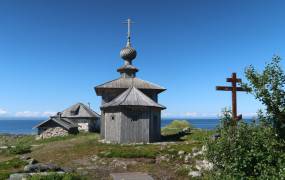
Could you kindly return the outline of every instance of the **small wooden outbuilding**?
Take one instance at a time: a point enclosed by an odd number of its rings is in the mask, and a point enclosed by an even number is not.
[[[91,132],[95,132],[100,130],[100,115],[93,111],[93,110],[82,103],[78,103],[53,116],[52,116],[47,120],[34,127],[38,129],[38,138],[47,138],[57,136],[63,136],[69,134],[75,134],[81,131]]]

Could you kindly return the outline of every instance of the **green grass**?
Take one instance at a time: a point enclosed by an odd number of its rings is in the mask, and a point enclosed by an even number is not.
[[[85,178],[84,177],[80,177],[79,175],[69,173],[67,174],[63,174],[51,173],[53,174],[45,175],[35,175],[27,179],[30,180],[85,180]]]
[[[20,169],[22,169],[27,163],[23,161],[18,158],[16,158],[6,161],[0,162],[0,180],[5,179],[7,179],[9,177],[10,173],[17,171]]]
[[[14,168],[18,168],[25,165],[27,163],[23,161],[18,158],[13,158],[15,159],[7,160],[9,161],[0,162],[0,171]]]
[[[191,129],[193,128],[191,124],[188,121],[184,120],[175,120],[173,121],[168,125],[163,128],[162,129],[162,134],[164,135],[168,135],[175,134],[181,131],[185,128],[191,128]]]
[[[215,134],[216,131],[214,130],[205,130],[197,129],[193,129],[191,132],[191,134],[183,137],[182,139],[189,141],[194,141],[202,143],[214,134]]]
[[[30,153],[31,151],[31,147],[30,145],[22,144],[24,145],[18,144],[13,148],[12,147],[8,148],[8,152],[11,154],[20,154],[18,155],[23,154]]]
[[[101,151],[98,155],[100,156],[98,157],[119,158],[155,158],[156,156],[159,152],[159,148],[154,146],[148,145],[142,145],[140,146],[111,146],[111,149],[109,146],[109,150],[105,151]]]
[[[35,140],[35,136],[26,136],[15,138],[8,138],[4,143],[11,145],[17,145],[22,144],[23,146],[38,145],[40,146],[32,147],[30,155],[33,158],[43,163],[51,162],[63,167],[69,167],[76,168],[82,166],[72,163],[72,160],[86,160],[95,155],[105,159],[107,163],[113,158],[148,158],[146,161],[152,160],[161,155],[170,154],[173,159],[165,164],[159,164],[160,167],[155,168],[156,164],[149,163],[138,163],[132,167],[134,171],[140,170],[154,174],[159,177],[157,170],[166,169],[162,166],[168,167],[167,170],[171,170],[170,174],[175,174],[174,169],[176,163],[182,163],[182,161],[176,154],[181,150],[187,153],[191,153],[193,148],[201,148],[203,144],[203,140],[209,137],[214,131],[208,131],[195,129],[191,129],[191,134],[182,135],[181,140],[173,144],[172,143],[164,145],[158,144],[136,144],[130,145],[110,144],[106,144],[98,142],[99,138],[99,134],[93,133],[80,133],[77,135],[70,135],[62,137],[54,137],[49,139]],[[23,170],[23,162],[16,158],[15,159],[17,153],[11,154],[11,152],[8,156],[4,156],[0,160],[0,179],[5,179],[11,173]],[[171,125],[166,128],[163,128],[162,132],[172,133],[178,132],[186,127],[192,127],[187,121],[174,121]],[[51,177],[34,177],[33,180],[49,178],[54,179],[59,178],[55,176]],[[183,169],[176,175],[179,177],[184,177],[185,171]],[[8,158],[11,159],[9,163],[7,163]],[[1,169],[5,167],[5,171]],[[173,158],[172,155],[176,155]],[[65,179],[69,179],[66,176]],[[145,160],[141,159],[142,162]]]

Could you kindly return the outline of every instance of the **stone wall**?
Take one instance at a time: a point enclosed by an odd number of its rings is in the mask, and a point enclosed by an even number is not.
[[[78,127],[79,131],[83,131],[88,132],[89,130],[89,124],[87,123],[78,123]]]
[[[60,127],[52,127],[54,128],[49,128],[43,131],[38,135],[37,139],[44,139],[57,136],[63,136],[68,135],[68,131]]]

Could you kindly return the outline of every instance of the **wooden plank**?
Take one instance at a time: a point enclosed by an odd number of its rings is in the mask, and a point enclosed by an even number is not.
[[[242,81],[242,80],[238,78],[236,79],[231,78],[227,78],[227,82],[236,82],[241,83]]]
[[[216,90],[225,91],[233,91],[233,88],[228,86],[216,86]],[[236,91],[248,91],[250,90],[240,87],[236,87]]]

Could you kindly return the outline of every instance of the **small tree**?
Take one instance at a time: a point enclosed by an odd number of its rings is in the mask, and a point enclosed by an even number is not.
[[[250,89],[252,94],[254,95],[256,99],[260,100],[266,108],[266,113],[262,113],[263,119],[265,119],[268,123],[272,124],[276,132],[281,138],[285,138],[285,76],[284,72],[281,67],[280,63],[281,59],[279,56],[273,56],[271,63],[266,64],[265,68],[262,72],[258,72],[252,65],[247,68],[245,72],[247,78],[249,82],[248,84],[244,84],[245,87]]]

